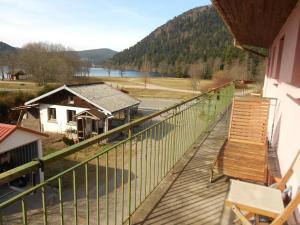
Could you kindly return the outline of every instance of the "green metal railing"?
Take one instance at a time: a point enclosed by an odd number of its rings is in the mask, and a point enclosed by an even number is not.
[[[222,113],[226,111],[231,103],[234,92],[234,86],[231,82],[221,87],[202,94],[158,112],[125,125],[60,151],[1,174],[0,175],[0,182],[4,183],[22,175],[41,169],[47,171],[47,165],[74,153],[109,137],[117,132],[128,131],[128,136],[107,149],[102,151],[91,157],[29,189],[5,201],[0,204],[0,224],[83,224],[117,224],[130,223],[131,215],[151,193],[172,169],[176,163],[198,138],[206,132]],[[141,131],[134,133],[134,127],[144,127]],[[153,119],[152,124],[146,123]]]

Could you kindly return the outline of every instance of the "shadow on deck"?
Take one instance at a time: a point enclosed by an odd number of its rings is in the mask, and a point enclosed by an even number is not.
[[[217,123],[206,139],[199,140],[175,167],[173,173],[169,174],[167,177],[159,186],[139,208],[134,214],[132,218],[132,224],[161,224],[207,224],[211,225],[224,224],[229,224],[230,216],[229,210],[224,207],[224,202],[229,186],[229,182],[223,177],[216,180],[214,184],[209,182],[210,172],[211,165],[227,136],[228,124],[226,115],[222,120]]]

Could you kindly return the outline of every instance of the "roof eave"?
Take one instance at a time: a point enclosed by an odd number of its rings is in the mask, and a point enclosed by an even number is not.
[[[65,85],[64,85],[60,87],[44,94],[33,99],[29,101],[25,102],[24,106],[25,105],[29,105],[44,98],[56,93],[63,90],[66,90],[75,95],[81,98],[89,103],[93,105],[104,112],[106,115],[110,115],[113,113],[108,110],[98,105],[81,95],[74,91],[70,88]]]

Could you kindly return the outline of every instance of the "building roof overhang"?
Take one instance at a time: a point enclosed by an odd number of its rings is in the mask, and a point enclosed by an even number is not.
[[[25,102],[25,105],[30,105],[42,99],[60,91],[65,90],[66,90],[75,95],[79,97],[89,103],[102,110],[105,114],[109,115],[113,114],[110,111],[98,105],[81,95],[75,92],[66,85],[64,85],[60,87],[44,94],[33,99],[29,101]]]
[[[243,45],[254,46],[262,48],[269,48],[278,33],[284,24],[293,9],[299,0],[249,0],[245,1],[235,0],[212,0],[212,2],[219,12],[239,45]]]
[[[68,85],[64,85],[58,88],[44,94],[33,99],[29,101],[25,102],[25,106],[27,106],[38,103],[41,100],[56,93],[64,90],[67,91],[89,103],[98,109],[100,109],[105,115],[110,116],[114,113],[140,104],[140,101],[126,94],[121,91],[103,83],[94,83],[92,84],[84,84]]]
[[[79,113],[75,115],[75,118],[89,118],[98,120],[106,118],[107,116],[103,113],[96,109],[89,109],[91,110],[86,110]]]
[[[22,127],[15,125],[6,124],[0,123],[0,143],[2,142],[7,138],[14,132],[17,130],[19,130],[36,135],[46,137],[48,137],[48,135],[44,133],[39,132],[37,131]]]

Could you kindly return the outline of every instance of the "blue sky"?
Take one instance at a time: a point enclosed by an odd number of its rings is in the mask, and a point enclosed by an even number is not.
[[[59,43],[76,50],[100,48],[110,48],[119,51],[129,47],[133,45],[159,26],[183,12],[195,7],[210,4],[210,0],[71,0],[0,0],[0,40],[16,47],[20,47],[29,42],[35,42],[42,41],[54,43]]]

